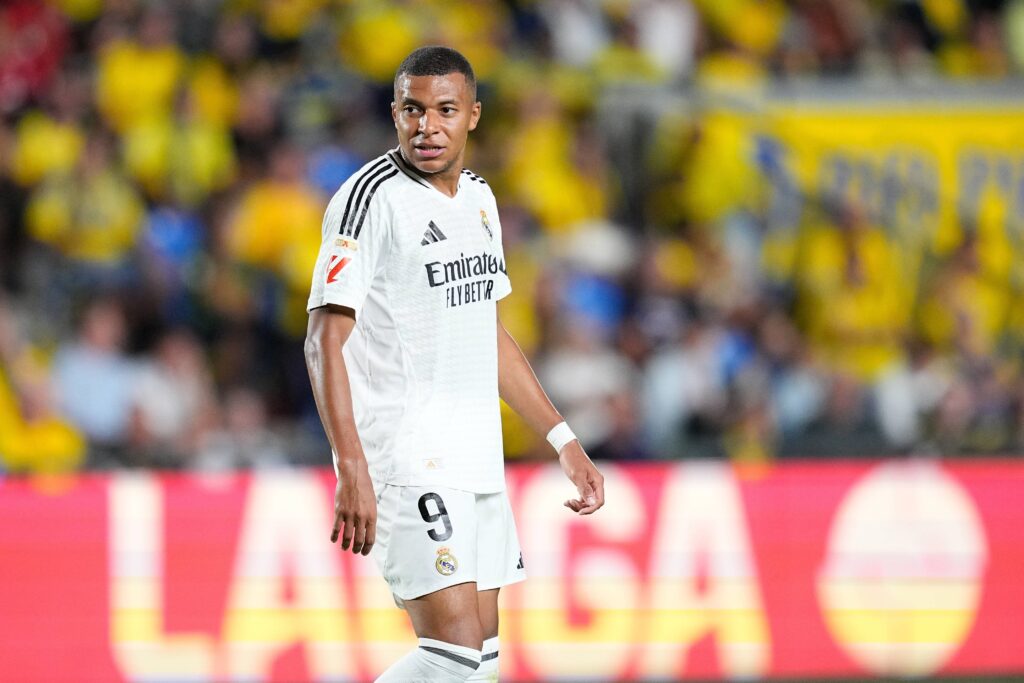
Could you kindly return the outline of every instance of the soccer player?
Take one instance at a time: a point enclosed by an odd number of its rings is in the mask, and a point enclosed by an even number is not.
[[[332,541],[357,554],[373,553],[398,605],[407,611],[420,645],[379,677],[378,682],[498,680],[498,590],[526,578],[504,478],[498,394],[538,433],[546,434],[579,497],[564,502],[575,514],[588,515],[604,504],[603,479],[540,386],[526,358],[497,317],[496,302],[511,292],[502,249],[502,231],[494,196],[485,180],[463,167],[466,140],[482,115],[472,67],[459,52],[445,47],[423,47],[410,54],[396,71],[392,110],[399,146],[370,162],[343,184],[327,207],[308,306],[310,313],[305,353],[318,410],[333,451],[337,481]]]

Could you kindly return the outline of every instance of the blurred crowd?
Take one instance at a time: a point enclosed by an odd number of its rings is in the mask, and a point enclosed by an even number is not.
[[[836,77],[903,82],[1000,79],[1024,72],[1024,0],[483,0],[468,2],[377,0],[5,0],[0,3],[0,467],[8,471],[59,472],[85,467],[156,466],[212,469],[330,461],[303,365],[304,310],[326,200],[354,170],[395,143],[388,109],[395,66],[421,44],[452,44],[470,57],[481,83],[484,121],[472,138],[467,165],[490,181],[500,204],[513,291],[500,313],[531,359],[553,399],[595,457],[627,459],[713,456],[758,463],[780,455],[874,455],[904,452],[1006,452],[1024,446],[1024,397],[1013,287],[988,271],[969,225],[956,248],[933,264],[924,283],[901,281],[901,253],[878,220],[860,207],[815,197],[794,223],[800,244],[796,265],[783,277],[769,266],[775,226],[754,201],[730,202],[730,194],[772,192],[770,177],[755,188],[732,182],[712,139],[702,135],[699,110],[679,119],[636,106],[619,115],[607,95],[626,84],[651,93],[695,92],[720,86]],[[504,438],[510,458],[543,454],[544,443],[507,413]]]

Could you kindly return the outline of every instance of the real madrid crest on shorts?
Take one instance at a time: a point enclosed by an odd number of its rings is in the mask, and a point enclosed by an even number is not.
[[[442,547],[437,550],[438,557],[435,562],[435,567],[438,572],[445,576],[449,576],[455,573],[458,567],[457,560],[448,547]]]
[[[490,240],[493,241],[493,233],[491,228],[485,211],[482,208],[480,211],[482,226],[487,233]]]

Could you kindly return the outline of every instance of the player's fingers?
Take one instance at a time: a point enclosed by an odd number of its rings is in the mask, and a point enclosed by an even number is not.
[[[367,525],[366,534],[364,544],[362,549],[362,553],[364,556],[369,554],[375,542],[375,536],[376,526],[375,521],[371,520]]]
[[[579,512],[583,515],[588,515],[598,511],[604,503],[604,484],[597,480],[592,488],[592,494],[586,498],[586,505],[581,506]]]
[[[331,542],[333,543],[337,542],[343,522],[342,519],[342,514],[340,510],[336,512],[332,529],[331,538]]]
[[[584,497],[585,504],[581,506],[580,510],[578,511],[580,515],[587,515],[591,514],[601,507],[604,503],[603,484],[602,482],[595,480],[593,484],[588,483],[589,494]]]
[[[348,550],[352,541],[355,529],[354,521],[350,519],[346,519],[343,526],[341,545],[342,550]]]
[[[366,525],[363,521],[357,518],[354,524],[354,528],[352,550],[353,554],[359,554],[362,550],[365,541]]]
[[[574,512],[579,512],[582,505],[582,501],[573,499],[564,502],[564,505],[570,509]]]
[[[578,487],[581,497],[581,499],[585,506],[591,506],[597,504],[597,494],[589,478],[583,484]]]

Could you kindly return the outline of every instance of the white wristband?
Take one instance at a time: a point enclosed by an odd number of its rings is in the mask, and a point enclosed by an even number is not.
[[[560,453],[561,449],[567,444],[578,438],[564,420],[551,429],[547,435],[547,440],[551,446],[555,449],[556,453]]]

